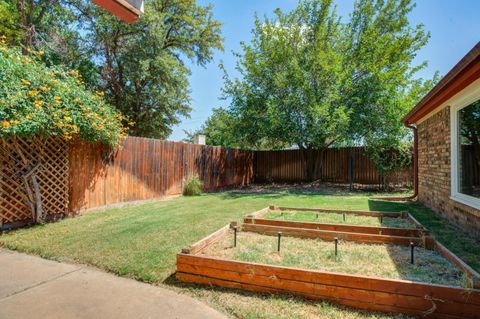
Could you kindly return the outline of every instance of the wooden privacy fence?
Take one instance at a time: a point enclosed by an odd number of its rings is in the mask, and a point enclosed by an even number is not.
[[[338,183],[355,183],[369,185],[378,185],[382,183],[382,178],[378,172],[373,161],[365,154],[365,148],[361,147],[350,147],[346,148],[330,148],[322,150],[291,150],[269,151],[257,151],[255,154],[255,182],[301,182],[319,180],[323,182]],[[412,183],[413,179],[413,173],[411,168],[401,169],[394,172],[389,176],[389,180],[392,184],[399,185]]]
[[[204,190],[209,191],[229,187],[250,184],[253,180],[253,152],[225,148],[181,143],[134,137],[129,137],[123,143],[121,148],[113,151],[106,146],[82,142],[68,143],[60,139],[34,140],[23,139],[9,140],[0,140],[0,229],[34,221],[31,204],[35,205],[35,194],[29,194],[26,185],[33,191],[34,187],[29,172],[35,169],[42,201],[41,208],[49,218],[77,213],[81,211],[123,202],[153,199],[168,195],[180,194],[187,177],[197,173],[204,182]]]
[[[153,199],[168,195],[180,194],[183,188],[183,184],[188,176],[198,174],[204,182],[204,190],[209,191],[232,186],[246,185],[252,182],[253,174],[253,153],[249,151],[244,151],[225,148],[164,141],[146,138],[128,137],[119,150],[112,152],[103,146],[85,143],[78,143],[71,146],[70,159],[70,211],[74,212],[124,202]]]
[[[0,225],[37,220],[40,215],[54,217],[124,202],[147,200],[181,193],[184,183],[189,176],[196,174],[203,180],[206,191],[251,184],[255,181],[262,182],[268,181],[301,182],[312,178],[323,182],[346,183],[379,184],[381,180],[372,161],[364,155],[362,148],[328,149],[324,151],[302,151],[298,150],[255,152],[134,137],[128,137],[117,151],[101,145],[82,142],[68,143],[60,139],[34,139],[0,140]],[[412,182],[411,169],[394,172],[390,179],[396,184]],[[37,201],[35,183],[41,196],[40,206]]]

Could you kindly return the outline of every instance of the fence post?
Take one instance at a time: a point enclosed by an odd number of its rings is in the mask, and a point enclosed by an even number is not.
[[[354,153],[353,153],[350,148],[348,159],[348,170],[349,188],[351,192],[353,188],[354,176]]]

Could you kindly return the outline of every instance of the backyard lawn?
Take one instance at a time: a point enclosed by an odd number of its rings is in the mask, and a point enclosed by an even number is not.
[[[181,249],[234,220],[240,221],[244,215],[272,204],[281,206],[363,210],[408,211],[429,229],[436,238],[478,271],[480,270],[480,240],[469,237],[465,233],[449,224],[418,203],[408,202],[389,202],[368,199],[372,194],[360,192],[350,193],[337,190],[317,190],[286,188],[262,191],[243,191],[206,194],[198,197],[181,197],[134,206],[116,208],[101,212],[86,214],[80,217],[67,219],[56,223],[14,231],[0,236],[0,244],[8,248],[56,260],[89,264],[116,274],[159,285],[165,285],[172,289],[196,296],[233,317],[242,318],[404,318],[400,315],[392,316],[356,311],[322,302],[311,302],[290,296],[277,296],[249,293],[226,289],[198,287],[182,284],[176,281],[173,275],[175,270],[175,254]]]

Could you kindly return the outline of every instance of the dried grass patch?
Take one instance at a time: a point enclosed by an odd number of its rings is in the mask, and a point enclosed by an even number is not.
[[[267,236],[249,232],[239,232],[237,236],[237,247],[233,248],[233,233],[212,244],[204,249],[200,254],[242,261],[326,271],[388,278],[409,280],[446,285],[465,287],[466,279],[464,273],[436,252],[419,247],[415,247],[415,264],[410,264],[410,247],[391,245],[366,244],[344,241],[339,241],[339,250],[337,258],[334,251],[334,242],[326,241],[319,239],[305,239],[282,236],[280,253],[277,252],[277,236]]]
[[[261,218],[271,219],[293,221],[329,223],[344,225],[358,225],[378,227],[412,228],[416,228],[408,219],[397,217],[399,218],[386,217],[356,216],[358,215],[345,214],[345,222],[343,219],[343,214],[331,213],[319,213],[308,211],[270,211]]]

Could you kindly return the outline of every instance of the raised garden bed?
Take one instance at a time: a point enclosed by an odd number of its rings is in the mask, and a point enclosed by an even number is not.
[[[417,220],[407,212],[384,212],[362,211],[333,210],[319,209],[295,208],[271,206],[248,215],[244,219],[244,223],[248,224],[266,226],[287,227],[318,230],[325,231],[343,232],[361,234],[384,235],[400,237],[415,237],[419,238],[428,234],[428,230],[423,227]],[[404,239],[405,244],[409,244],[410,239]],[[340,222],[337,223],[331,223],[336,220]]]
[[[273,209],[268,208],[245,217],[245,223],[238,229],[235,248],[233,224],[225,227],[193,245],[184,249],[177,256],[177,278],[183,281],[201,284],[208,284],[269,293],[290,293],[313,299],[323,299],[362,309],[387,312],[398,312],[413,316],[429,316],[433,318],[480,318],[480,296],[479,275],[446,248],[429,236],[427,231],[416,221],[412,220],[414,226],[408,236],[400,236],[360,232],[355,228],[336,230],[322,230],[324,223],[294,222],[300,224],[286,225],[257,224],[261,220],[292,223],[291,221],[260,218]],[[410,263],[411,243],[414,243],[414,265]],[[411,219],[408,213],[396,213],[398,218]],[[278,253],[278,235],[281,231],[281,249]],[[335,238],[338,244],[338,254],[335,256]],[[335,225],[349,227],[368,227],[372,226]],[[352,216],[359,212],[347,212]],[[309,224],[316,224],[319,229]],[[392,213],[377,212],[388,215]]]
[[[411,264],[410,247],[397,245],[367,244],[350,241],[339,241],[337,247],[337,256],[335,252],[335,242],[316,239],[308,239],[282,236],[280,242],[280,252],[278,252],[278,237],[264,235],[247,231],[238,232],[236,248],[233,244],[233,229],[227,234],[206,247],[198,253],[199,255],[248,262],[262,263],[279,266],[296,267],[315,270],[329,271],[387,278],[413,280],[431,283],[462,287],[467,283],[464,272],[434,251],[418,247],[414,247],[414,264]]]
[[[308,222],[324,223],[346,225],[358,225],[376,227],[412,228],[416,227],[408,218],[402,218],[401,213],[397,216],[368,216],[349,214],[344,213],[303,211],[291,210],[269,210],[262,218],[268,219],[289,221]]]

